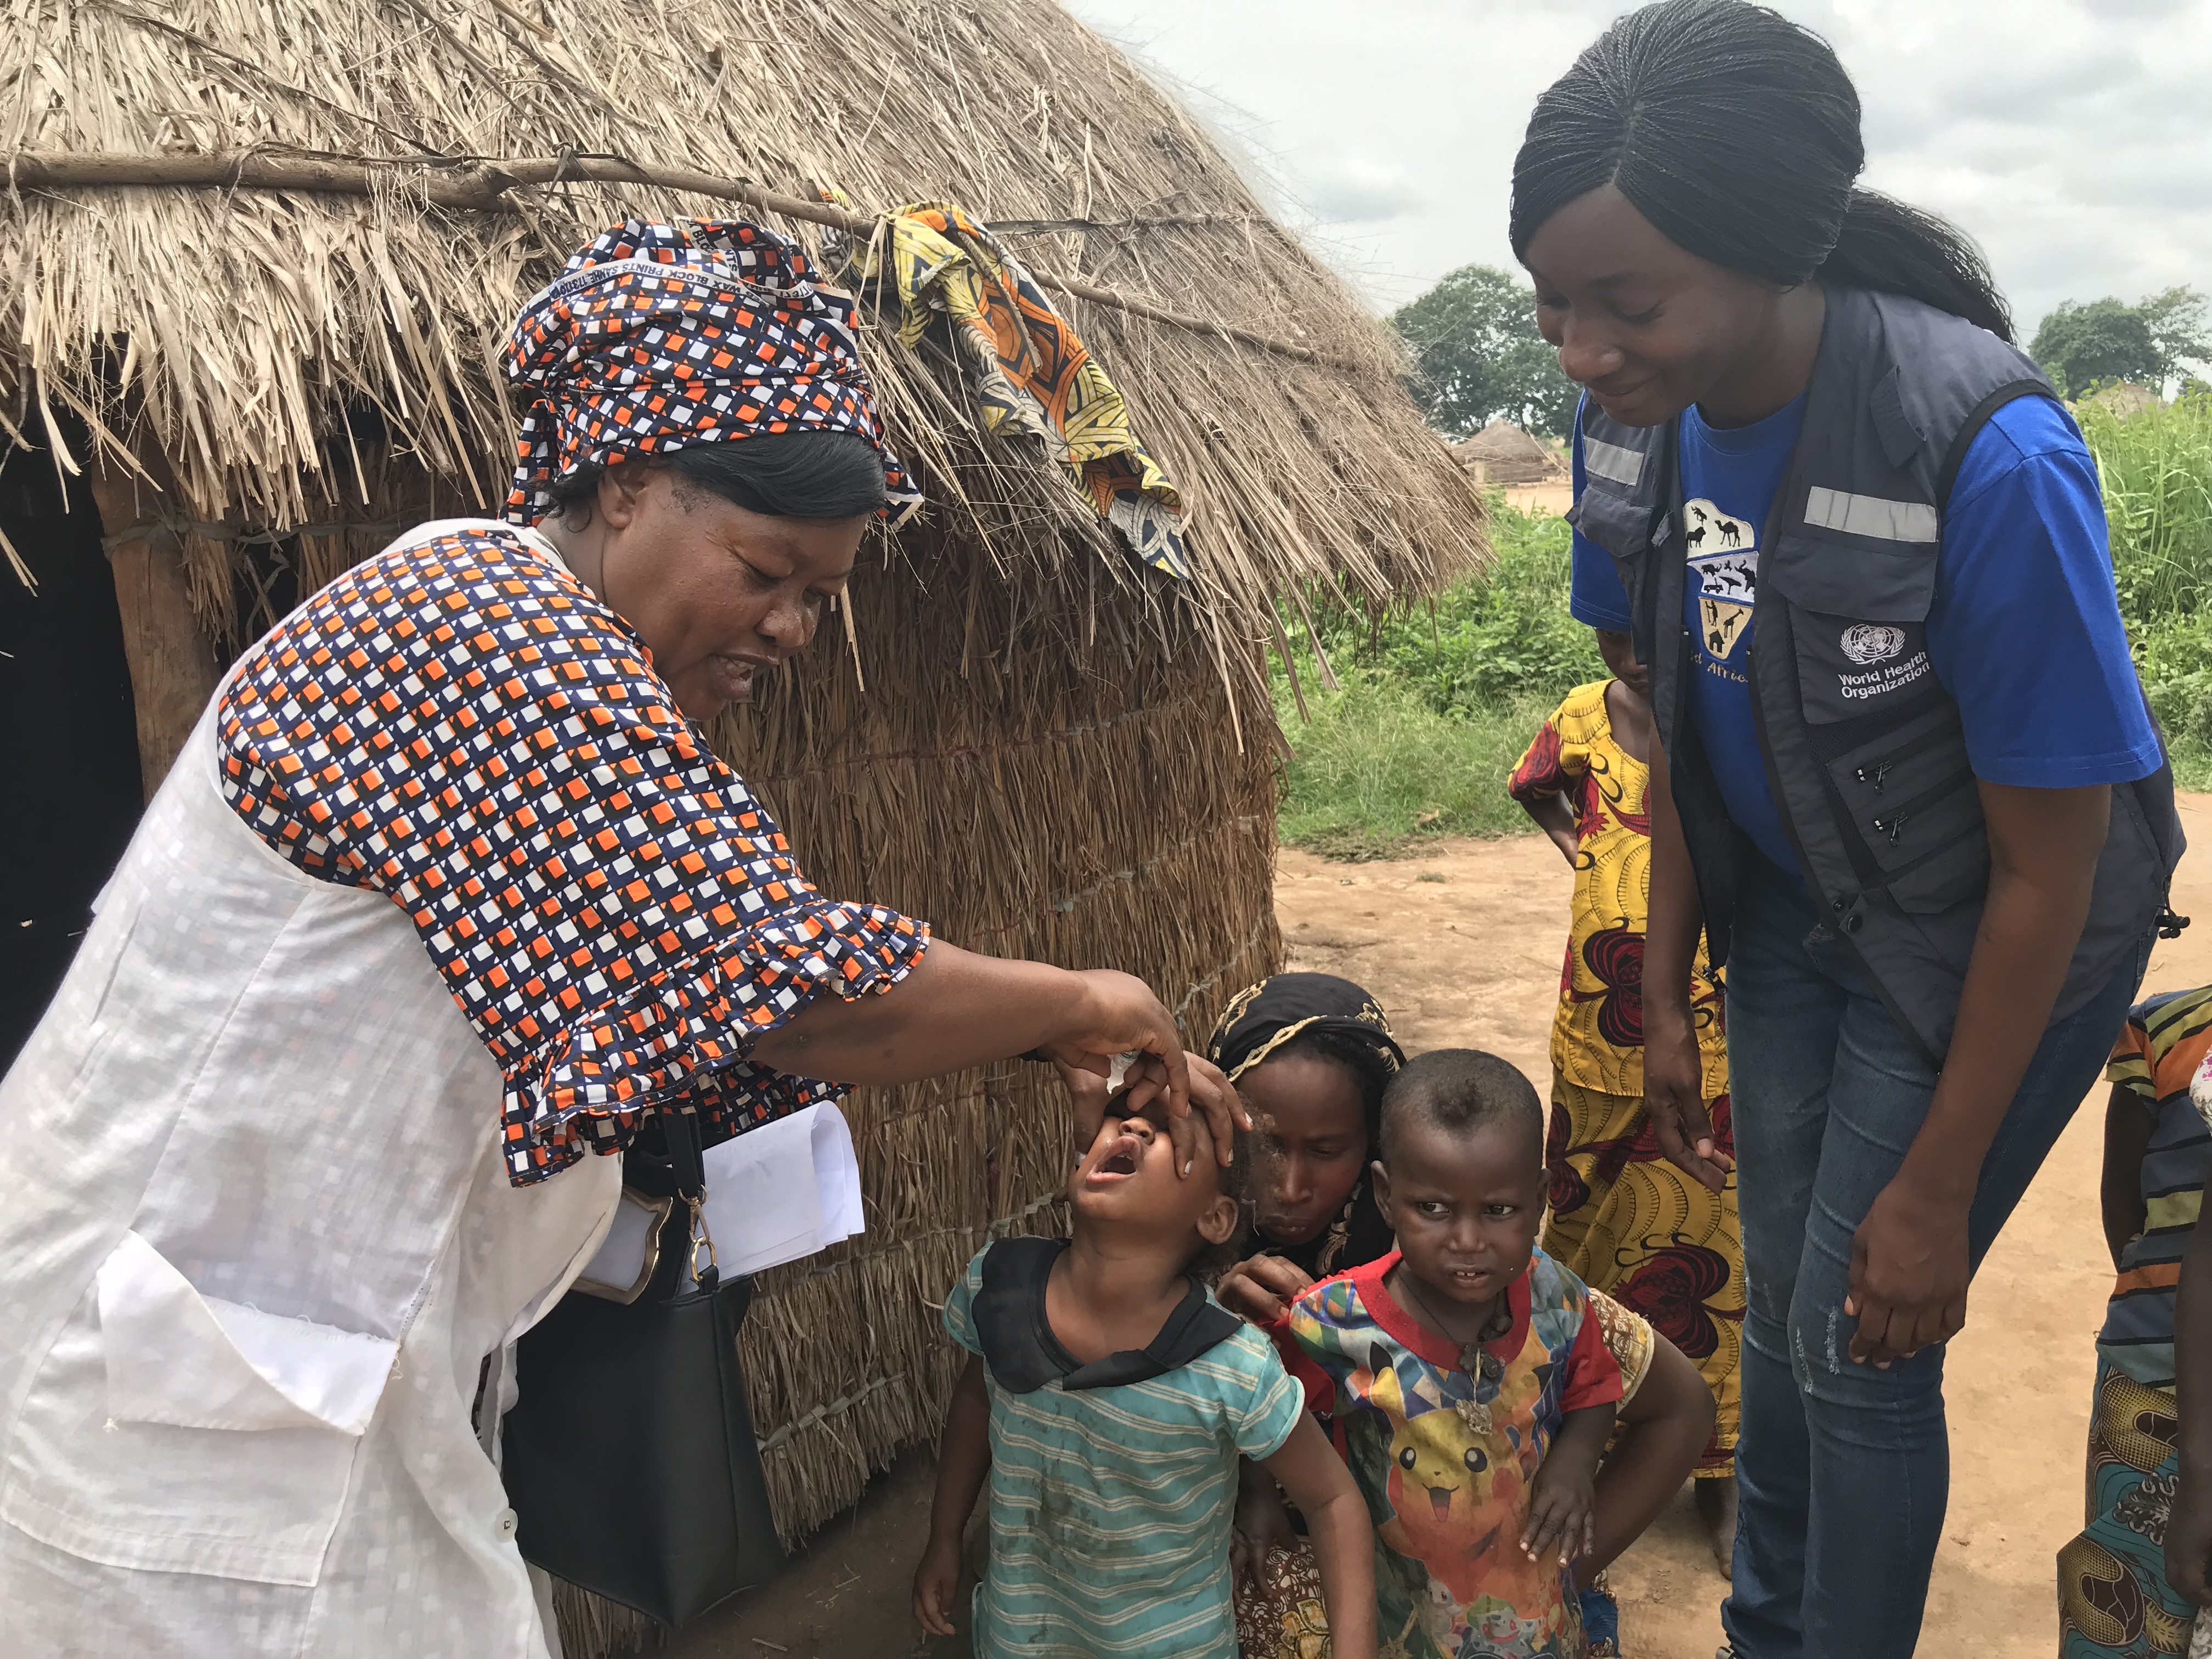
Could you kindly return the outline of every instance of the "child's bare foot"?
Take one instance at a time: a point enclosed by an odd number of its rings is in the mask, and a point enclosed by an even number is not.
[[[1706,1529],[1709,1544],[1723,1579],[1732,1577],[1732,1555],[1737,1525],[1737,1486],[1735,1478],[1732,1475],[1697,1479],[1692,1481],[1696,1510]]]

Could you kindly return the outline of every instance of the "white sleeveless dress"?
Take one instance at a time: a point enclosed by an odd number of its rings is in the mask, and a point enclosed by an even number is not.
[[[0,1656],[544,1659],[549,1642],[496,1468],[498,1416],[512,1399],[510,1345],[556,1302],[602,1240],[621,1188],[621,1148],[641,1107],[693,1099],[715,1139],[836,1091],[744,1065],[751,1039],[825,988],[848,996],[896,982],[925,946],[927,932],[898,916],[822,901],[798,873],[774,825],[683,720],[623,624],[573,582],[547,544],[505,526],[428,526],[314,596],[244,659],[180,754],[106,890],[70,975],[0,1089]],[[434,795],[497,858],[444,836],[412,866],[405,835],[437,828]],[[276,845],[305,824],[339,873],[312,874]],[[393,724],[358,700],[333,726],[326,705],[368,684]],[[275,789],[307,756],[325,793]],[[338,730],[375,768],[339,778]],[[362,778],[399,782],[380,807]],[[510,658],[562,670],[510,672]]]
[[[498,1474],[471,1425],[485,1363],[549,1309],[599,1243],[619,1194],[619,1158],[585,1158],[537,1187],[509,1185],[496,1133],[500,1074],[433,968],[404,913],[380,894],[308,877],[261,842],[218,793],[211,714],[188,741],[106,891],[70,975],[0,1092],[0,1650],[27,1655],[545,1656],[548,1650]]]

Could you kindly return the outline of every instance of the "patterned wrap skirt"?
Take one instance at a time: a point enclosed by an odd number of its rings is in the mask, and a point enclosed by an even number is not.
[[[2097,1384],[2087,1449],[2085,1528],[2057,1552],[2061,1659],[2153,1659],[2156,1656],[2212,1656],[2212,1618],[2203,1619],[2169,1587],[2164,1574],[2164,1534],[2179,1472],[2176,1407],[2172,1390],[2148,1386],[2107,1364]]]
[[[1714,1435],[1695,1473],[1701,1477],[1730,1475],[1741,1418],[1740,1358],[1746,1291],[1735,1174],[1717,1194],[1690,1178],[1661,1152],[1642,1097],[1600,1092],[1555,1077],[1547,1151],[1552,1191],[1541,1247],[1590,1285],[1640,1316],[1691,1358],[1713,1392],[1717,1409]],[[1723,1094],[1706,1104],[1723,1151],[1730,1149],[1729,1099]]]

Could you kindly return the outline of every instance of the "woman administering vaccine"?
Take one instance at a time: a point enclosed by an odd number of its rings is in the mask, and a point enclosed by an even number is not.
[[[1905,1659],[1914,1649],[1948,1486],[1942,1345],[1964,1324],[1970,1277],[2094,1079],[2135,994],[2181,844],[2167,768],[2127,653],[2094,463],[2039,369],[2012,345],[2008,315],[1978,253],[1943,222],[1853,185],[1863,163],[1856,92],[1828,46],[1774,12],[1734,0],[1667,0],[1617,21],[1539,101],[1515,168],[1511,240],[1534,278],[1540,325],[1586,394],[1576,441],[1575,615],[1634,636],[1656,711],[1650,928],[1643,982],[1649,1106],[1668,1154],[1715,1188],[1723,1176],[1702,1105],[1687,989],[1700,927],[1728,976],[1727,1017],[1749,1298],[1743,1364],[1740,1528],[1724,1622],[1735,1655]]]

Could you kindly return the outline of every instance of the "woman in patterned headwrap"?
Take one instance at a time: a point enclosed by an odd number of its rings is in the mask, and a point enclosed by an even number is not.
[[[892,911],[818,895],[764,810],[706,746],[697,725],[805,647],[847,579],[868,518],[912,493],[884,442],[842,297],[818,288],[798,246],[750,224],[623,225],[579,252],[515,325],[506,366],[531,399],[507,517],[426,525],[311,597],[234,665],[149,809],[54,1004],[0,1091],[0,1593],[14,1651],[81,1655],[545,1656],[549,1639],[495,1467],[512,1342],[556,1301],[605,1235],[621,1180],[617,1154],[659,1108],[692,1112],[710,1144],[854,1084],[904,1081],[1029,1051],[1102,1072],[1113,1052],[1149,1051],[1146,1085],[1225,1119],[1233,1108],[1208,1067],[1187,1076],[1171,1018],[1137,980],[969,955]],[[578,1437],[623,1434],[621,1422],[576,1422]]]

